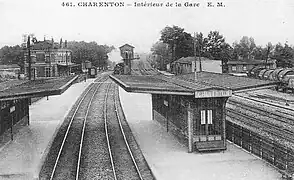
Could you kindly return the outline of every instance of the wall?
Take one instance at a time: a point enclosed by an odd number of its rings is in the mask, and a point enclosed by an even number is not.
[[[10,139],[10,130],[12,122],[12,118],[13,118],[14,132],[18,129],[18,125],[19,126],[27,125],[29,122],[28,123],[29,117],[29,100],[27,99],[17,99],[19,100],[9,101],[0,101],[0,144]],[[15,107],[15,111],[11,113],[10,112],[10,108],[14,106]]]

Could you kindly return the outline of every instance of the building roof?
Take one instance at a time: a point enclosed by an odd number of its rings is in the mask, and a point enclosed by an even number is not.
[[[132,75],[110,75],[110,78],[113,80],[128,92],[137,92],[148,93],[169,94],[178,94],[189,95],[193,95],[193,90],[185,88],[170,82],[167,82],[161,79],[159,79],[154,76],[150,76]]]
[[[225,74],[209,72],[201,71],[203,72],[197,72],[197,81],[205,84],[217,86],[230,89],[234,91],[238,91],[257,88],[264,87],[275,86],[279,82],[273,81],[263,80],[241,76],[236,76],[229,74]],[[195,75],[194,73],[190,73],[188,74],[182,75],[178,75],[178,78],[188,81],[193,82],[194,80]]]
[[[183,57],[179,59],[172,62],[173,64],[176,63],[186,63],[190,64],[191,62],[195,61],[195,57]],[[203,61],[210,60],[212,60],[205,57],[200,57],[200,59]],[[196,57],[197,62],[199,60],[199,57]]]
[[[52,41],[46,40],[44,41],[39,41],[33,44],[32,47],[33,50],[42,50],[52,48],[53,44],[52,46]]]
[[[112,79],[128,92],[136,92],[156,94],[164,94],[187,95],[193,95],[197,98],[214,97],[228,97],[232,94],[231,90],[225,88],[212,85],[204,84],[199,82],[193,83],[180,79],[175,76],[155,75],[142,76],[142,75],[138,76],[132,75],[111,75],[110,78]]]
[[[120,48],[127,46],[133,48],[134,48],[134,47],[128,44],[126,44],[118,48],[122,49]]]
[[[228,61],[227,64],[230,65],[241,65],[250,64],[255,65],[262,64],[266,64],[266,61],[264,60],[249,60],[247,61]],[[267,64],[271,64],[275,63],[275,60],[271,60],[273,59],[269,60],[268,59]]]
[[[12,64],[10,65],[0,65],[0,69],[10,69],[19,68],[21,67],[17,64]]]
[[[62,94],[73,82],[75,80],[79,77],[77,76],[66,76],[68,77],[48,78],[40,79],[28,81],[18,82],[16,85],[15,82],[12,86],[9,82],[5,82],[6,84],[6,88],[1,90],[0,91],[0,100],[10,100],[24,98],[39,97]],[[2,86],[2,83],[0,83],[0,86]]]
[[[202,71],[202,72],[196,72],[197,78],[195,82],[195,74],[191,73],[183,75],[174,76],[156,75],[141,76],[129,75],[111,75],[110,78],[112,79],[128,92],[136,92],[156,94],[162,94],[195,95],[195,98],[212,97],[226,97],[230,96],[232,92],[237,92],[250,90],[262,88],[266,88],[276,86],[278,82],[275,81],[263,80],[241,76],[236,76],[228,74],[215,73]]]

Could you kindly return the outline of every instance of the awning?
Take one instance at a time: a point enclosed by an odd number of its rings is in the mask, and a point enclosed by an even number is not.
[[[9,100],[25,98],[40,97],[48,96],[53,95],[58,95],[62,94],[65,90],[69,88],[72,83],[78,78],[77,74],[76,76],[61,77],[55,78],[39,79],[35,80],[27,81],[21,84],[14,86],[12,86],[4,90],[0,91],[0,100]]]
[[[110,75],[110,78],[113,80],[125,90],[128,92],[149,93],[152,94],[163,94],[184,95],[188,95],[193,96],[196,98],[219,97],[227,97],[231,96],[232,92],[228,89],[200,83],[193,83],[186,81],[173,77],[169,77],[162,75],[141,76],[139,75]]]
[[[220,97],[230,97],[233,92],[249,91],[255,89],[275,87],[278,83],[274,81],[269,81],[245,77],[229,75],[230,74],[224,74],[208,72],[197,72],[196,79],[194,73],[183,75],[175,76],[153,75],[142,76],[138,75],[110,75],[110,78],[128,92],[150,93],[153,94],[164,94],[187,95],[193,95],[197,98]]]

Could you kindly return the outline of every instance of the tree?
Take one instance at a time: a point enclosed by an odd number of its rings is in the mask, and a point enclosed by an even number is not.
[[[158,68],[162,70],[164,70],[166,65],[169,61],[168,62],[169,57],[169,53],[168,44],[164,43],[160,41],[159,41],[154,44],[153,45],[151,49],[152,55],[155,55],[151,58],[150,56],[149,60],[150,60],[152,65],[157,67]]]
[[[240,59],[238,58],[245,59],[252,59],[254,56],[254,51],[256,47],[256,45],[254,39],[251,37],[243,36],[239,43],[236,42],[234,43],[233,44],[235,58]]]
[[[177,26],[170,27],[168,26],[161,31],[161,36],[160,40],[164,43],[168,44],[169,50],[172,54],[172,60],[170,61],[173,61],[182,57],[185,57],[193,55],[193,39],[191,35],[191,34],[184,32],[184,29]]]
[[[78,64],[80,64],[83,62],[88,61],[92,62],[93,65],[99,68],[106,68],[108,64],[107,62],[108,58],[107,54],[113,50],[114,49],[116,49],[112,46],[103,45],[99,45],[95,42],[89,42],[89,43],[82,41],[78,42],[74,41],[68,41],[67,44],[68,48],[72,50],[72,61]]]
[[[279,44],[276,44],[274,49],[273,58],[277,60],[277,66],[280,67],[293,67],[291,60],[293,57],[293,52],[294,52],[293,48],[289,46],[289,45],[285,43],[284,47],[281,43],[277,43]]]
[[[22,49],[19,45],[15,45],[17,46],[5,46],[0,49],[0,64],[21,64],[23,60],[23,53],[24,53]]]
[[[203,37],[203,35],[201,31],[200,33],[196,33],[195,36],[195,44],[196,48],[195,46],[196,55],[200,56],[201,57],[205,57],[210,58],[210,54],[209,53],[208,54],[206,50],[207,48],[207,39]]]
[[[209,59],[210,58],[218,60],[227,60],[231,59],[232,50],[231,46],[227,43],[225,42],[225,38],[217,31],[210,31],[207,38],[204,39],[204,43],[205,45],[203,49],[206,53],[206,57],[207,55]]]

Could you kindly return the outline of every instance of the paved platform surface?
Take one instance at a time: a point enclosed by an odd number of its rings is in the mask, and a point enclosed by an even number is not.
[[[120,96],[124,112],[135,137],[147,161],[158,180],[240,180],[274,180],[281,179],[281,174],[270,165],[256,157],[244,151],[240,148],[228,142],[228,148],[225,152],[203,153],[187,153],[188,148],[181,144],[158,123],[152,120],[151,107],[151,95],[145,94],[140,94],[128,93],[120,88]]]
[[[73,85],[66,91],[63,94],[55,96],[50,96],[48,101],[44,98],[35,103],[30,106],[30,125],[22,128],[18,133],[14,135],[14,140],[10,142],[5,146],[0,149],[0,180],[4,179],[15,180],[28,180],[37,179],[42,163],[48,150],[47,148],[50,144],[56,131],[56,130],[63,121],[65,117],[79,96],[83,91],[94,79],[88,79],[87,82],[81,82]]]

